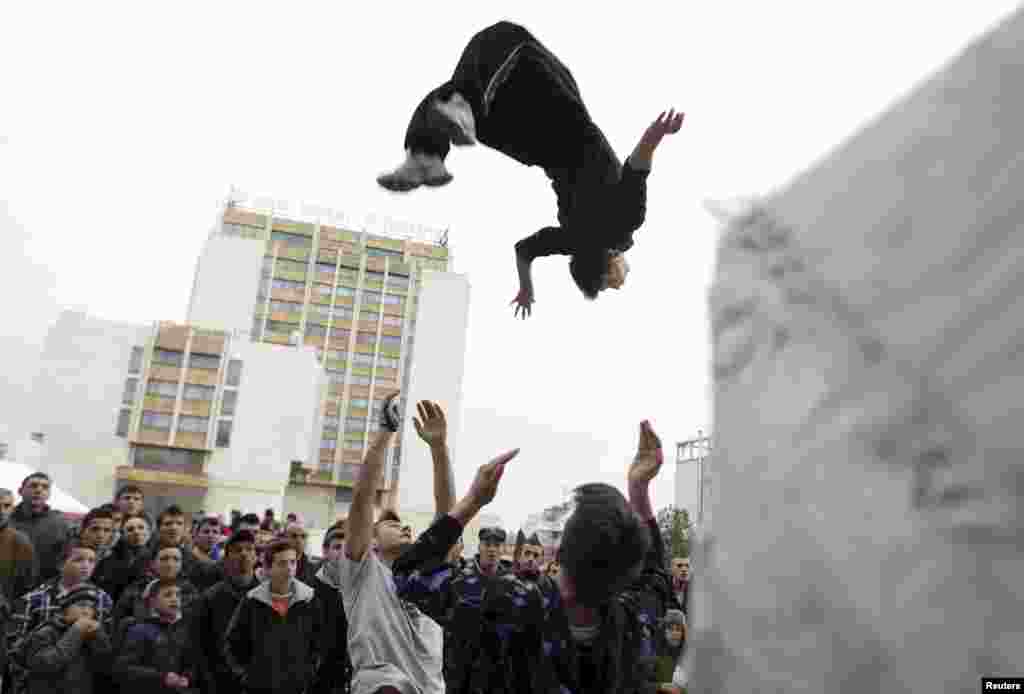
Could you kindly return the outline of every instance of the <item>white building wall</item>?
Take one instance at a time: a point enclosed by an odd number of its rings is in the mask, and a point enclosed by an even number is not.
[[[231,358],[242,359],[243,365],[230,447],[217,449],[206,470],[211,483],[206,506],[220,512],[226,507],[262,513],[264,508],[274,508],[277,514],[283,511],[283,497],[289,476],[291,460],[308,461],[323,374],[312,348],[297,348],[237,340],[231,342]]]
[[[252,327],[263,259],[266,245],[263,241],[226,236],[211,236],[207,240],[197,263],[196,274],[186,322],[201,328],[226,331],[236,335],[248,334]]]
[[[118,323],[91,317],[79,312],[64,311],[51,328],[45,340],[38,374],[31,394],[32,430],[45,434],[44,444],[36,464],[74,497],[91,506],[110,501],[115,485],[115,468],[128,463],[128,442],[114,435],[133,346],[144,344],[152,331],[151,326]]]
[[[462,461],[458,456],[458,446],[469,302],[469,282],[464,274],[428,272],[424,274],[420,295],[405,417],[402,432],[402,459],[399,474],[398,508],[401,513],[432,513],[434,508],[432,465],[429,449],[419,440],[412,422],[416,402],[423,399],[435,400],[445,409],[448,425],[448,440],[456,481],[456,491],[460,491],[460,482],[467,483],[481,461]]]

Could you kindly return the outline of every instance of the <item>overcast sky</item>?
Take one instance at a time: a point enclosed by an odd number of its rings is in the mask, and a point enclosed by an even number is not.
[[[5,65],[0,114],[0,230],[5,269],[0,277],[5,317],[0,332],[5,355],[18,355],[17,341],[38,344],[58,307],[78,307],[105,318],[145,322],[184,319],[197,254],[232,183],[249,192],[331,206],[362,216],[369,211],[450,229],[456,271],[468,273],[472,287],[461,435],[456,464],[460,489],[467,485],[474,468],[500,449],[522,447],[492,508],[510,526],[559,497],[563,487],[597,479],[620,484],[637,441],[638,421],[650,417],[667,446],[712,427],[705,303],[713,270],[716,229],[702,202],[769,192],[817,160],[1016,6],[1011,0],[976,0],[970,3],[862,2],[590,3],[580,15],[557,3],[520,0],[514,14],[488,2],[409,3],[70,3],[7,3],[1,13],[0,64]],[[648,217],[629,256],[633,270],[626,288],[585,304],[560,258],[537,260],[535,315],[517,323],[508,304],[517,290],[512,243],[555,219],[555,198],[544,175],[482,147],[455,150],[448,163],[456,179],[449,187],[400,196],[378,189],[374,176],[400,162],[407,118],[425,92],[448,78],[470,35],[501,18],[523,23],[570,67],[594,118],[624,160],[648,123],[662,110],[673,106],[687,113],[682,131],[662,144],[649,182]],[[672,503],[672,466],[667,466],[655,489],[656,507]],[[19,367],[6,358],[2,378],[17,382]]]

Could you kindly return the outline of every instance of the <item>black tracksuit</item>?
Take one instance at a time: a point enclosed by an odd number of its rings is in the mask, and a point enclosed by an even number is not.
[[[316,574],[313,587],[322,613],[321,652],[321,663],[312,692],[316,694],[333,694],[346,691],[352,675],[347,645],[348,623],[339,586],[336,580],[332,579],[328,572],[323,567]]]

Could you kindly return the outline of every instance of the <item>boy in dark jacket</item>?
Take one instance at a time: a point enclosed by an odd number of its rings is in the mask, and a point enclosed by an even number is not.
[[[235,532],[226,542],[223,564],[225,579],[202,594],[195,606],[191,620],[197,651],[200,685],[203,694],[235,694],[237,687],[234,678],[221,653],[222,641],[237,607],[250,591],[259,585],[254,573],[256,562],[256,549],[255,536],[249,529]]]
[[[113,671],[124,692],[136,690],[164,694],[192,694],[196,692],[193,662],[188,627],[182,617],[179,584],[172,579],[157,579],[146,590],[145,599],[152,612],[145,620],[130,627],[125,637],[121,651],[114,665]]]
[[[114,610],[112,618],[117,631],[123,631],[122,627],[126,618],[132,618],[139,622],[144,621],[149,615],[150,610],[143,596],[151,581],[157,579],[164,581],[177,581],[180,588],[180,597],[181,609],[187,615],[199,594],[195,587],[182,576],[182,556],[180,547],[164,547],[154,551],[149,560],[147,575],[125,589]]]
[[[61,613],[31,633],[23,646],[23,657],[28,670],[27,694],[50,694],[54,692],[65,694],[92,694],[95,689],[96,674],[108,670],[111,647],[109,638],[96,618],[101,596],[96,588],[86,587],[71,591],[59,600]]]
[[[299,553],[295,546],[287,541],[279,541],[272,544],[266,551],[269,578],[247,594],[233,616],[224,640],[224,657],[239,684],[247,693],[302,694],[312,683],[319,657],[322,619],[313,588],[295,579]]]

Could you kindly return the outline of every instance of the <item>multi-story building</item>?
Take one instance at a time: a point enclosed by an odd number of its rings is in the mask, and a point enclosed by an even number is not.
[[[325,374],[312,351],[298,351],[236,338],[228,333],[165,322],[148,325],[118,324],[71,311],[63,313],[47,335],[31,404],[37,430],[44,433],[46,443],[38,463],[61,486],[90,506],[109,501],[117,485],[133,482],[144,488],[151,511],[176,502],[188,512],[281,509],[291,462],[305,460],[313,444]]]
[[[564,527],[574,508],[574,503],[570,499],[561,503],[546,508],[540,512],[529,515],[522,525],[522,530],[526,537],[536,533],[544,548],[546,561],[552,560],[555,556],[564,531]],[[509,539],[514,541],[514,537]]]
[[[232,200],[220,214],[199,258],[187,317],[190,325],[223,329],[251,341],[309,353],[327,376],[320,393],[313,447],[292,468],[284,507],[314,520],[344,514],[370,438],[377,429],[376,415],[384,398],[400,388],[404,403],[426,398],[441,402],[449,415],[449,446],[454,452],[458,429],[468,307],[468,280],[449,271],[452,256],[437,234],[410,234],[404,239],[375,228],[357,230],[324,211],[284,212],[276,205],[259,206]],[[400,505],[404,516],[423,516],[423,526],[432,515],[433,498],[428,451],[418,442],[409,417],[389,462],[380,503]]]

